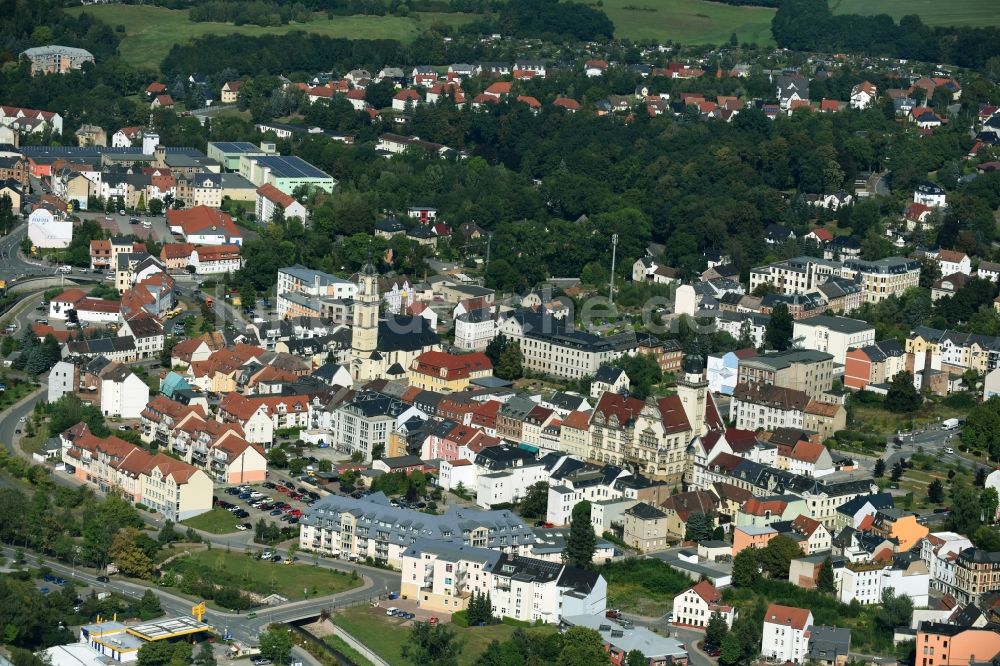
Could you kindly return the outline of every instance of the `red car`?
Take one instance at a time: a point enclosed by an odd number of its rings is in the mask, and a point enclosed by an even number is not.
[[[288,488],[282,485],[279,485],[276,489],[277,492],[286,493],[288,492]]]
[[[291,516],[297,517],[301,517],[302,515],[302,511],[298,509],[294,509],[289,512]]]

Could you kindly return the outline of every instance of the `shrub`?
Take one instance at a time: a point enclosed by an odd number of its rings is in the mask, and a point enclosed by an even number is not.
[[[451,622],[457,626],[465,628],[469,627],[468,614],[466,610],[462,610],[452,614]]]

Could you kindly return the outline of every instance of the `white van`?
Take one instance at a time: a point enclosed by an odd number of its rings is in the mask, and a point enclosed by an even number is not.
[[[950,418],[943,421],[942,426],[942,430],[953,430],[959,427],[960,423],[959,419],[955,418]]]
[[[72,266],[66,265],[64,265],[59,267],[58,271],[65,274],[72,273]]]

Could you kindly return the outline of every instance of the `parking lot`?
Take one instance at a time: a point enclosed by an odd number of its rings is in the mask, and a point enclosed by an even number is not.
[[[92,211],[81,211],[78,213],[82,219],[91,219],[97,221],[105,230],[114,235],[127,235],[132,234],[140,238],[146,238],[150,237],[160,242],[169,242],[175,240],[170,232],[164,216],[153,216],[148,214],[122,215],[116,213],[108,215],[102,212]],[[130,223],[130,219],[138,219],[138,223]]]
[[[266,481],[261,484],[226,487],[217,492],[215,497],[217,505],[231,512],[240,520],[245,521],[236,528],[244,531],[251,529],[262,517],[281,527],[297,525],[303,512],[324,494],[313,486],[301,481]]]

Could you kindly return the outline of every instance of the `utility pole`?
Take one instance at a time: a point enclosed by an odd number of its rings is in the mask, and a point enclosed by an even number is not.
[[[612,235],[612,257],[611,272],[609,288],[609,299],[613,304],[614,282],[614,278],[616,258],[616,250],[618,242],[618,234],[616,233]]]

